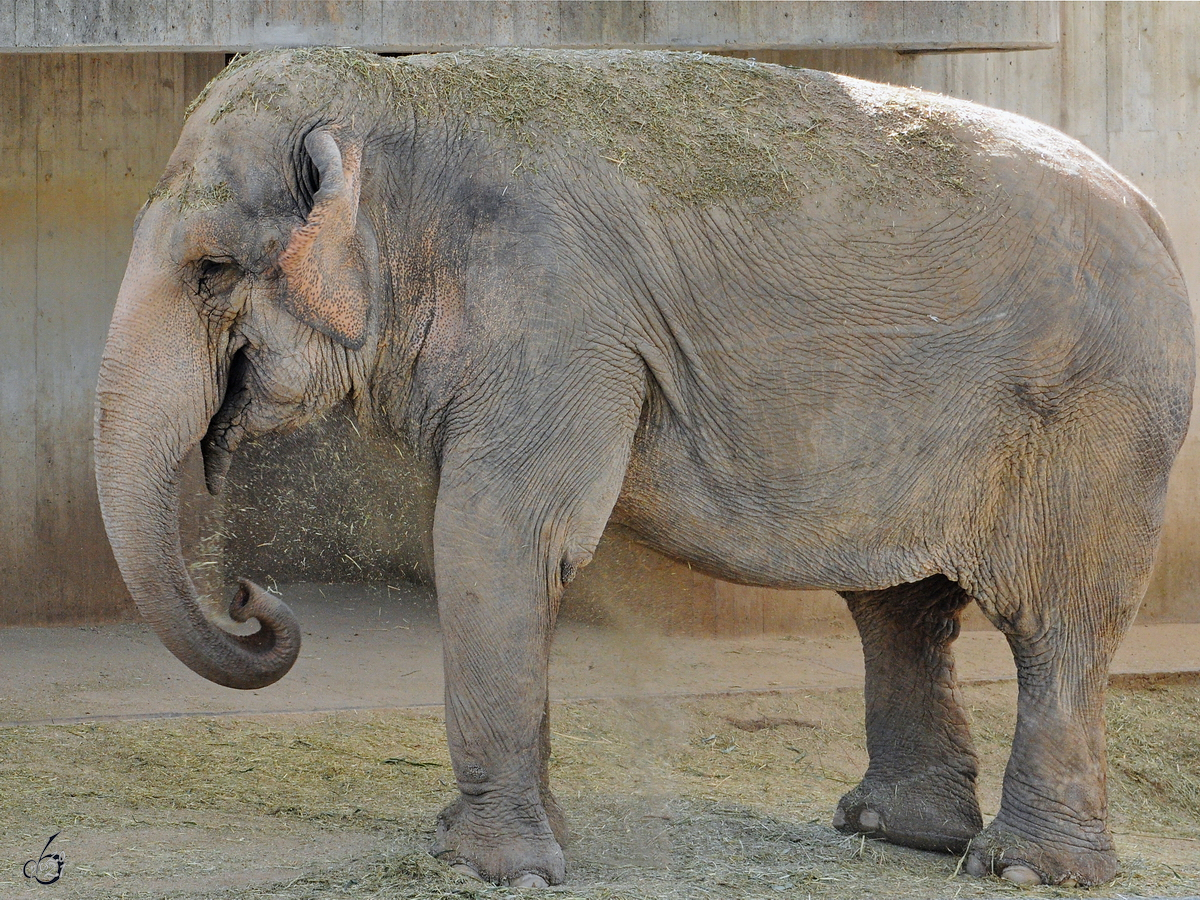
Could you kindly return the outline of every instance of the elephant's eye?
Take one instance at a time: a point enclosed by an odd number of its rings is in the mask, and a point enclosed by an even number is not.
[[[239,271],[236,265],[227,260],[204,258],[199,261],[196,268],[196,291],[198,296],[205,300],[210,300],[230,289],[237,277]]]

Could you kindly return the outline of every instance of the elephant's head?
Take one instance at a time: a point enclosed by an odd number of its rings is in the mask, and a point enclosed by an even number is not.
[[[96,470],[102,513],[120,570],[139,609],[169,649],[197,673],[226,686],[249,689],[271,684],[286,673],[299,653],[300,631],[288,607],[245,580],[228,610],[235,621],[259,620],[259,631],[241,637],[217,625],[205,612],[183,562],[178,528],[179,472],[186,453],[200,444],[209,491],[220,491],[234,448],[248,436],[295,427],[346,398],[362,396],[378,339],[379,252],[364,185],[369,134],[348,92],[286,111],[255,98],[258,74],[250,70],[221,79],[191,116],[158,186],[139,215],[130,259],[120,290],[100,370],[95,431]]]

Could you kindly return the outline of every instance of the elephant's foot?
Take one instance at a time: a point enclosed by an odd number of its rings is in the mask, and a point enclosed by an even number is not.
[[[845,833],[864,834],[916,849],[961,853],[982,827],[982,819],[974,789],[973,780],[948,777],[943,773],[927,773],[897,780],[866,779],[841,799],[833,820],[834,827]]]
[[[1117,856],[1110,835],[1106,830],[1098,833],[1073,832],[1068,835],[1048,832],[1043,837],[1032,837],[1006,825],[998,818],[971,841],[965,864],[968,873],[979,878],[993,874],[1018,884],[1033,885],[1092,886],[1110,881],[1118,872]]]
[[[468,800],[464,795],[439,814],[435,842],[431,853],[462,874],[485,881],[517,887],[539,887],[561,883],[565,876],[565,859],[546,811],[540,802],[523,807],[506,807]],[[561,812],[557,812],[560,827],[564,828]]]

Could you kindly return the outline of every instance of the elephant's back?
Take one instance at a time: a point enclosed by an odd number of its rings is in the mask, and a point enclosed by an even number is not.
[[[360,51],[332,47],[250,53],[212,81],[195,103],[222,117],[266,109],[283,117],[312,115],[315,89],[324,103],[356,96],[385,129],[432,128],[468,135],[492,152],[513,151],[527,164],[513,174],[518,181],[548,165],[561,165],[564,148],[591,158],[683,205],[747,202],[773,207],[795,204],[827,183],[855,184],[860,196],[975,192],[970,149],[963,144],[953,110],[930,100],[934,95],[807,70],[703,54],[663,51],[494,49],[385,58]]]

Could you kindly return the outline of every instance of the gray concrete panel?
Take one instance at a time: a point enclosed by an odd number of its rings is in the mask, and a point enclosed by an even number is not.
[[[343,0],[339,2],[306,2],[302,0],[275,0],[269,3],[237,2],[226,4],[214,3],[213,37],[224,44],[223,48],[252,48],[266,46],[345,45],[358,46],[369,43],[378,35],[379,12],[380,4],[374,0]],[[410,4],[393,4],[404,7]]]
[[[10,0],[13,7],[15,46],[21,47],[29,45],[35,39],[37,16],[37,6],[38,0]]]
[[[105,289],[106,231],[111,225],[103,190],[105,178],[92,154],[72,147],[38,152],[37,273],[37,439],[35,448],[37,472],[37,582],[31,597],[39,622],[73,622],[119,603],[123,590],[110,553],[106,552],[93,479],[88,476],[91,460],[91,398],[85,386],[98,372],[100,348],[94,337],[104,330],[105,306],[96,288]]]
[[[37,54],[0,56],[0,240],[0,623],[92,621],[126,617],[133,613],[106,544],[92,477],[91,439],[94,384],[107,327],[131,243],[133,217],[160,174],[179,134],[184,108],[203,84],[224,65],[224,55],[138,54],[74,55]]]
[[[20,302],[20,298],[31,297],[36,289],[36,157],[33,150],[0,149],[0,273],[0,606],[29,591],[35,574],[34,558],[37,546],[35,527],[36,485],[35,446],[36,424],[36,309],[33,304]],[[9,86],[19,84],[19,78],[10,78],[17,67],[0,60],[0,97],[7,99]]]
[[[883,48],[901,50],[996,49],[1029,49],[1053,46],[1059,39],[1057,10],[1053,7],[1039,8],[1039,4],[930,2],[926,3],[889,3],[813,2],[809,3],[669,2],[645,4],[647,46],[693,47],[699,49],[821,49]]]
[[[1109,97],[1115,78],[1109,75],[1106,33],[1106,4],[1084,2],[1071,4],[1065,11],[1064,21],[1070,23],[1071,40],[1063,45],[1061,52],[1048,54],[1054,61],[1057,77],[1040,81],[1038,86],[1048,94],[1053,102],[1056,94],[1060,110],[1057,118],[1044,120],[1081,140],[1094,151],[1107,158],[1108,153],[1107,128]]]
[[[412,52],[486,46],[619,47],[702,49],[706,50],[882,47],[909,50],[1005,48],[1024,49],[1054,46],[1059,38],[1058,7],[1055,3],[953,2],[899,3],[829,2],[682,2],[678,0],[592,2],[588,0],[412,0],[406,3],[383,0],[170,0],[154,3],[124,3],[113,0],[7,0],[0,23],[0,50],[113,51],[146,50],[206,50],[239,51],[268,47],[327,44],[357,46],[378,51]]]

